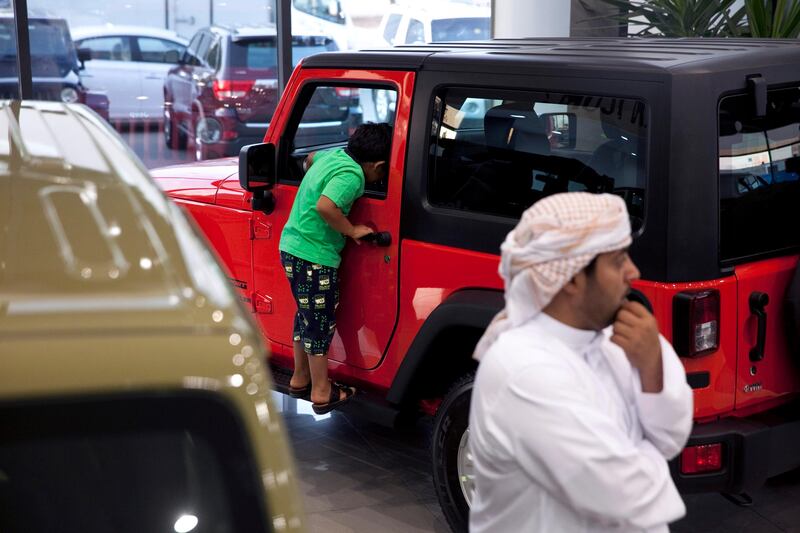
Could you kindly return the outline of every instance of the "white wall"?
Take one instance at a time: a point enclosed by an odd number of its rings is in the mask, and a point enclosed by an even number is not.
[[[571,4],[570,0],[494,0],[493,8],[494,12],[494,36],[498,38],[546,37],[565,37],[570,35],[570,18]]]

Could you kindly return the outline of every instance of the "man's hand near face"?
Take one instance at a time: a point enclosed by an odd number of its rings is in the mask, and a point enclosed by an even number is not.
[[[642,391],[648,393],[656,393],[661,392],[663,385],[663,373],[661,348],[657,321],[642,304],[626,301],[617,313],[613,328],[612,341],[623,349],[632,366],[639,370],[642,386]]]

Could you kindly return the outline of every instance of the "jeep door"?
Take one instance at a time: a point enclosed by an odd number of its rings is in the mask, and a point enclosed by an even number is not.
[[[755,118],[752,112],[752,97],[746,94],[726,96],[720,102],[719,170],[720,174],[720,251],[723,264],[733,265],[738,285],[738,331],[736,409],[788,394],[800,385],[796,363],[799,354],[791,352],[789,335],[799,333],[788,329],[786,322],[788,288],[797,268],[800,219],[800,100],[797,87],[769,90],[765,118]]]
[[[290,211],[303,174],[301,161],[309,152],[344,147],[351,132],[364,121],[360,99],[371,102],[375,91],[384,90],[397,93],[397,113],[391,113],[388,121],[394,128],[388,177],[385,184],[367,185],[365,195],[356,202],[349,216],[353,224],[365,224],[392,237],[388,245],[346,243],[340,268],[340,304],[337,314],[337,329],[329,353],[329,360],[359,369],[371,369],[379,364],[392,336],[397,314],[400,211],[407,125],[414,73],[399,71],[369,71],[308,69],[296,71],[287,89],[291,99],[283,99],[285,107],[278,110],[265,140],[278,145],[278,182],[274,190],[276,206],[271,214],[254,212],[254,225],[263,237],[254,239],[253,257],[255,292],[254,296],[258,319],[270,340],[283,346],[285,354],[291,354],[292,332],[295,304],[280,264],[278,247],[281,233]],[[274,350],[280,358],[281,348]]]

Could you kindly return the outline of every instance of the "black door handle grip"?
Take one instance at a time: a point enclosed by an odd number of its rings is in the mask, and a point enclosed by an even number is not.
[[[392,241],[391,233],[384,231],[382,232],[375,232],[367,235],[361,238],[362,241],[374,243],[376,246],[387,247],[391,245]]]
[[[755,291],[751,293],[749,299],[749,305],[751,313],[757,317],[757,336],[756,345],[750,349],[749,357],[751,361],[761,361],[764,357],[765,351],[767,320],[767,315],[765,308],[769,302],[769,294]]]

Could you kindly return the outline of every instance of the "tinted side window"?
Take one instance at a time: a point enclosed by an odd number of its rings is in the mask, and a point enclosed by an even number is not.
[[[396,43],[395,42],[395,38],[401,19],[401,14],[393,14],[388,17],[386,25],[384,29],[383,36],[386,41],[392,44]]]
[[[138,44],[141,58],[140,60],[144,62],[165,63],[169,63],[166,56],[167,52],[172,51],[176,51],[179,56],[183,54],[185,47],[179,43],[156,38],[142,37],[138,37]]]
[[[430,203],[441,207],[518,218],[525,209],[541,198],[554,193],[571,191],[610,192],[625,197],[634,231],[643,225],[646,176],[647,110],[644,103],[630,99],[568,94],[469,89],[452,89],[436,95],[432,131],[434,148],[430,156],[428,192]]]
[[[219,68],[220,64],[220,58],[221,40],[218,38],[213,41],[206,54],[206,58],[205,61],[208,66],[215,70]]]
[[[752,98],[743,94],[722,99],[720,103],[719,174],[720,206],[720,256],[723,261],[739,260],[765,253],[772,253],[800,245],[800,234],[796,231],[800,224],[800,88],[768,91],[767,117],[754,118]]]
[[[130,45],[128,38],[119,36],[103,37],[86,39],[79,45],[83,48],[90,48],[92,59],[126,61],[131,61],[132,55]]]
[[[339,24],[345,24],[345,18],[339,0],[294,0],[293,4],[296,9],[303,12],[322,19]]]
[[[204,34],[203,37],[198,46],[197,55],[199,65],[205,64],[206,57],[212,41],[214,38],[211,34]]]
[[[414,19],[410,19],[409,23],[405,41],[406,44],[420,44],[425,42],[425,38],[424,27],[421,21]]]
[[[195,66],[199,64],[198,55],[198,50],[202,40],[204,34],[201,32],[194,35],[194,36],[191,40],[184,56],[184,63]]]

